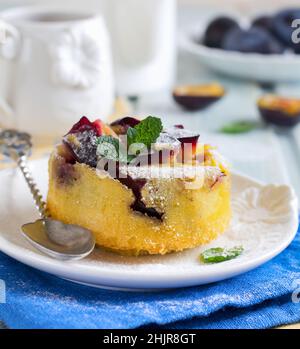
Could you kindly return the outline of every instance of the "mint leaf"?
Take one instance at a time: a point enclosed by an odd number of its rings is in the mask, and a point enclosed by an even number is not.
[[[259,123],[254,121],[240,120],[241,121],[237,121],[229,123],[223,126],[220,130],[220,132],[230,134],[236,134],[248,132],[259,127]]]
[[[136,142],[133,140],[135,139],[137,131],[135,128],[129,127],[127,130],[127,141],[128,145],[130,145]]]
[[[109,160],[124,162],[129,162],[146,149],[150,147],[152,143],[154,143],[159,136],[162,130],[162,123],[160,119],[152,116],[148,116],[147,118],[143,120],[137,125],[133,128],[129,127],[127,131],[127,140],[128,146],[130,153],[128,156],[127,151],[124,146],[119,139],[111,136],[102,136],[98,137],[97,144],[97,155],[105,158]]]
[[[218,263],[233,259],[239,256],[244,250],[245,249],[241,246],[237,246],[229,249],[219,247],[215,248],[211,248],[207,250],[200,254],[200,260],[204,263]]]
[[[120,144],[119,139],[115,138],[111,136],[100,136],[97,141],[98,145],[97,146],[97,155],[105,158],[109,160],[124,162],[127,162],[127,153],[125,148]]]
[[[129,146],[134,143],[140,143],[145,144],[146,148],[150,148],[151,144],[155,143],[156,140],[159,136],[162,130],[162,124],[161,119],[153,116],[148,116],[147,118],[143,120],[133,128],[129,128],[127,131],[127,141]]]

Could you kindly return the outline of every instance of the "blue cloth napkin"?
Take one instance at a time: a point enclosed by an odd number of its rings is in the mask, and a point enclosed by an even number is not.
[[[152,293],[138,293],[102,290],[74,284],[28,267],[0,253],[0,278],[6,283],[6,303],[0,304],[0,317],[10,328],[37,328],[41,329],[74,328],[114,328],[160,327],[175,328],[267,328],[279,325],[300,321],[300,228],[297,235],[289,247],[282,253],[271,261],[256,269],[240,276],[225,281],[203,286]],[[296,301],[292,303],[292,293]]]

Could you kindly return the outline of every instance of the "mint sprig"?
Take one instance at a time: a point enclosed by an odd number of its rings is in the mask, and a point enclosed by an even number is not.
[[[159,136],[162,130],[162,123],[160,119],[149,115],[146,119],[142,120],[139,124],[134,127],[129,127],[127,131],[127,141],[128,149],[130,146],[130,154],[127,154],[127,150],[124,145],[119,141],[121,139],[110,136],[102,136],[98,137],[97,144],[97,154],[99,157],[103,157],[109,160],[117,161],[125,163],[129,162],[135,158],[139,154],[145,150],[149,149]]]
[[[143,120],[133,128],[128,128],[127,133],[127,138],[128,146],[134,143],[139,143],[144,144],[148,148],[150,148],[151,144],[155,143],[156,140],[159,136],[163,128],[162,124],[161,119],[153,116],[149,116]]]
[[[127,152],[120,142],[119,139],[111,136],[100,136],[97,141],[98,145],[97,146],[97,155],[101,157],[103,157],[109,160],[124,162],[127,162]]]
[[[259,123],[255,121],[244,120],[241,120],[237,121],[231,122],[223,126],[220,130],[220,132],[228,134],[236,134],[249,132],[253,130],[258,128],[260,125]]]
[[[204,263],[218,263],[230,260],[235,258],[242,254],[243,250],[245,249],[241,246],[235,246],[235,247],[227,249],[228,248],[223,248],[219,247],[215,248],[211,248],[207,250],[200,254],[200,260]]]

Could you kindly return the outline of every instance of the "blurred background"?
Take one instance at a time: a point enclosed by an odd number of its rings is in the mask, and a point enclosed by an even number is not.
[[[280,7],[293,5],[298,6],[298,0],[267,0],[263,1],[255,0],[185,0],[178,0],[178,5],[191,6],[196,6],[196,7],[212,9],[212,8],[219,9],[236,9],[242,11],[251,11],[256,12],[259,10],[275,10]],[[88,8],[97,11],[102,10],[105,5],[106,0],[74,0],[70,1],[66,0],[35,0],[37,1],[29,0],[13,0],[9,1],[1,0],[1,4],[5,6],[15,6],[33,4],[44,4],[49,5],[58,6],[62,8],[67,8],[71,9],[75,7],[84,10]]]
[[[18,127],[34,134],[36,147],[34,157],[46,154],[53,142],[83,115],[109,121],[125,115],[158,115],[166,125],[181,124],[201,132],[201,141],[208,141],[217,146],[229,159],[234,169],[266,182],[292,184],[300,197],[300,132],[296,117],[292,119],[293,125],[278,125],[278,120],[266,120],[262,114],[258,102],[263,95],[270,94],[290,99],[287,104],[297,110],[300,117],[300,57],[294,48],[280,39],[273,33],[258,33],[254,41],[255,50],[250,49],[252,36],[238,36],[225,44],[226,48],[214,48],[204,43],[205,33],[211,20],[225,13],[242,27],[249,28],[254,18],[264,15],[272,16],[282,9],[300,7],[299,1],[273,0],[41,0],[0,0],[0,10],[28,5],[37,6],[46,6],[64,14],[82,14],[75,26],[72,20],[45,19],[46,24],[39,26],[25,23],[10,13],[0,17],[19,29],[21,46],[12,51],[14,45],[7,41],[3,56],[15,56],[10,59],[2,57],[0,68],[1,123],[3,127]],[[213,102],[206,107],[191,111],[182,104],[182,98],[176,98],[176,91],[180,94],[203,95],[203,85]],[[104,23],[97,22],[97,28],[82,17],[86,14],[101,14]],[[49,56],[42,58],[46,51],[41,45],[42,40],[47,41]],[[202,86],[199,90],[190,91],[186,87],[192,85]],[[81,29],[87,39],[75,33]],[[239,47],[234,49],[229,45],[239,43]],[[275,101],[281,109],[283,101]],[[54,65],[47,62],[50,58],[54,60]],[[279,35],[287,33],[279,28]],[[99,44],[94,48],[92,40]],[[185,89],[175,89],[183,85]],[[267,48],[270,52],[261,52]],[[73,42],[78,45],[73,49]]]

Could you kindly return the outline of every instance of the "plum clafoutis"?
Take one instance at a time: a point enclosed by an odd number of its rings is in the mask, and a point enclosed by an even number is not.
[[[210,22],[206,29],[205,34],[204,32],[203,44],[209,47],[216,48],[221,48],[222,43],[224,35],[230,30],[233,28],[238,28],[239,26],[237,22],[233,19],[229,17],[225,16],[220,17],[216,18]]]
[[[243,29],[234,29],[228,32],[225,37],[222,45],[223,49],[230,51],[238,51],[244,53],[249,53],[272,54],[278,54],[283,53],[284,49],[282,45],[269,33],[265,30],[257,27],[253,27],[247,30]]]
[[[181,85],[176,87],[173,91],[173,97],[176,102],[183,108],[190,111],[195,111],[204,109],[216,102],[223,97],[225,93],[225,89],[220,84],[216,83],[207,83],[209,84],[187,85]]]
[[[91,122],[86,118],[81,119],[54,149],[49,161],[49,187],[47,199],[47,208],[51,216],[66,223],[79,225],[93,231],[97,246],[117,253],[133,255],[150,254],[164,254],[191,248],[208,243],[224,232],[230,224],[231,216],[230,194],[231,178],[228,165],[215,149],[199,141],[199,133],[186,131],[180,124],[171,129],[166,129],[159,118],[150,116],[139,121],[127,118],[116,121],[116,125],[131,125],[127,131],[138,143],[151,141],[149,152],[153,149],[158,152],[170,149],[172,154],[172,163],[163,163],[157,162],[142,166],[133,166],[131,161],[125,162],[121,154],[114,153],[109,145],[118,150],[126,148],[123,142],[124,128],[112,130],[110,126],[101,121]],[[116,166],[116,175],[108,168],[94,167],[95,145],[97,145],[96,156],[98,161],[109,159],[109,163]],[[192,159],[185,158],[183,163],[178,156],[182,146],[190,143],[193,150]],[[103,152],[104,139],[108,142],[104,148],[109,152]],[[195,158],[199,151],[204,156]]]
[[[259,110],[262,117],[265,122],[274,124],[279,126],[288,127],[292,127],[296,125],[300,122],[300,99],[293,98],[289,98],[275,95],[264,95],[258,100],[257,105]]]
[[[272,29],[277,38],[284,44],[292,49],[297,53],[300,53],[300,44],[294,43],[292,40],[292,34],[295,29],[292,26],[293,21],[296,19],[300,19],[300,8],[286,9],[279,12],[273,17],[272,22]]]

